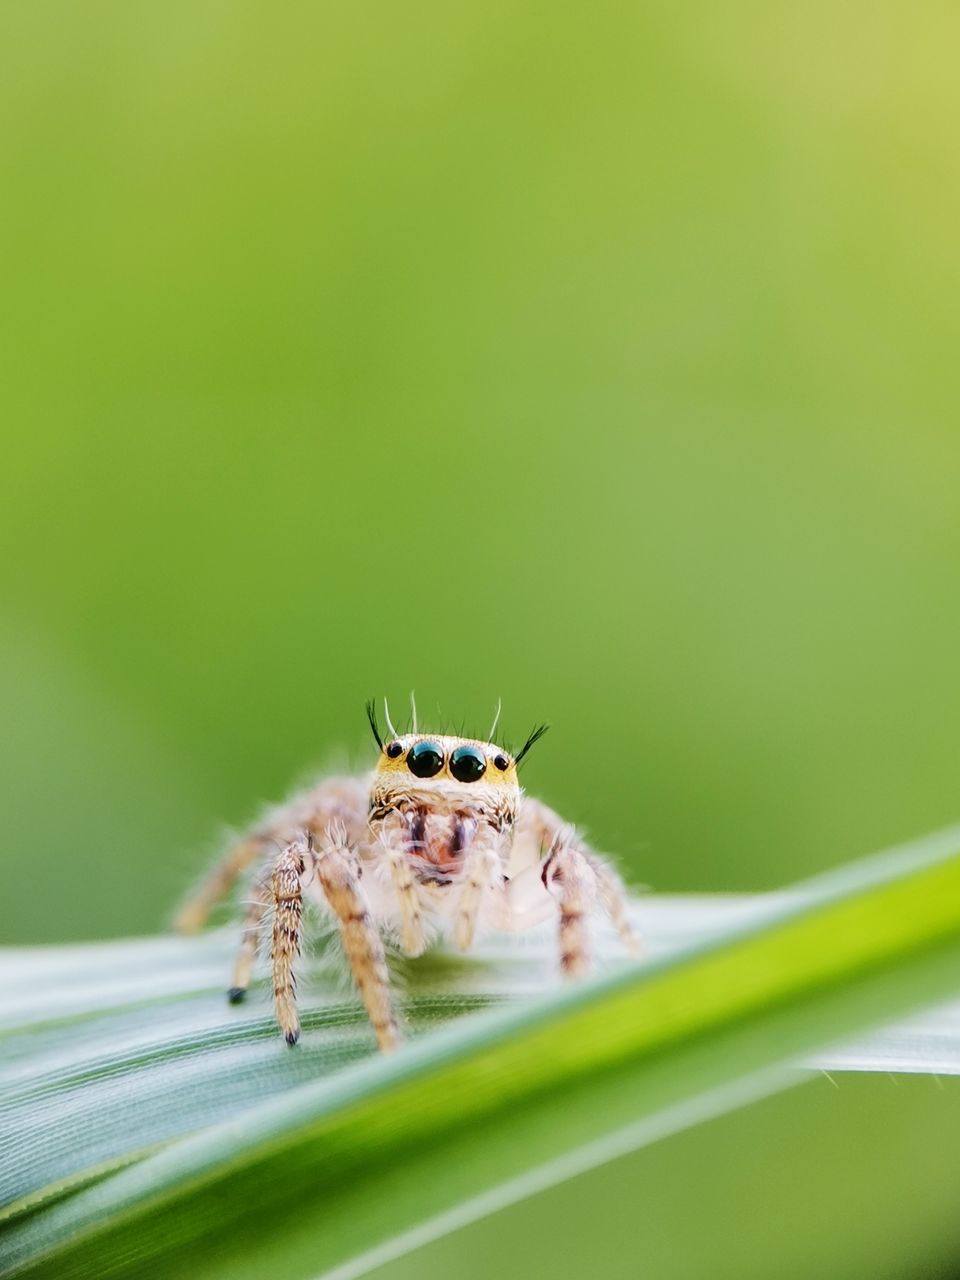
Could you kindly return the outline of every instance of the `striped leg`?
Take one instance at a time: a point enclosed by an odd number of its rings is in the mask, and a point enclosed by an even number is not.
[[[597,878],[601,902],[616,929],[625,949],[634,957],[641,957],[644,952],[642,940],[634,930],[627,912],[627,895],[622,882],[616,872],[597,854],[588,855],[590,864]]]
[[[296,1006],[294,964],[299,954],[301,942],[302,904],[301,886],[305,863],[305,847],[302,841],[287,846],[275,864],[271,881],[273,903],[272,958],[274,994],[277,1020],[288,1044],[295,1044],[299,1037],[299,1020]]]
[[[228,998],[231,1003],[240,1003],[244,998],[249,986],[258,948],[263,920],[267,913],[272,899],[272,893],[269,883],[261,882],[255,886],[253,898],[248,906],[241,937],[241,943],[235,958],[231,985],[228,991]]]
[[[247,867],[264,853],[268,843],[264,838],[250,837],[239,842],[219,861],[194,895],[185,902],[174,919],[174,925],[178,932],[190,934],[196,932],[204,926],[212,909],[230,890],[236,880]]]
[[[354,979],[374,1029],[380,1049],[388,1053],[399,1046],[399,1035],[393,1010],[383,941],[371,915],[358,875],[359,867],[347,841],[345,832],[333,825],[315,857],[316,876],[326,900],[339,922],[344,951]]]
[[[541,872],[544,885],[557,898],[559,906],[559,948],[562,973],[569,978],[581,977],[589,972],[591,965],[587,919],[597,895],[597,878],[572,828],[561,828],[554,838]]]

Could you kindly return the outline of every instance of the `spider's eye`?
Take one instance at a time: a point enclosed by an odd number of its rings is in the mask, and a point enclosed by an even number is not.
[[[458,781],[469,782],[477,781],[484,773],[486,766],[486,759],[484,753],[474,746],[460,746],[452,754],[450,760],[450,772]]]
[[[496,768],[501,771],[506,771],[509,766],[509,760],[504,754],[499,754],[494,757],[493,762]]]
[[[415,744],[410,750],[407,757],[407,766],[416,777],[424,778],[431,777],[437,774],[443,766],[443,755],[438,745],[430,741],[422,741]]]
[[[397,741],[392,741],[385,748],[385,753],[389,758],[394,759],[398,758],[403,753],[403,748],[401,743]]]

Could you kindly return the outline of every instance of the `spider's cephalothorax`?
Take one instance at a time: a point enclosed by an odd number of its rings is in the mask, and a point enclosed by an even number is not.
[[[480,843],[494,848],[515,824],[521,795],[515,761],[504,750],[488,743],[454,737],[410,734],[390,740],[384,747],[370,783],[370,826],[384,844],[395,843],[406,850],[419,883],[449,883],[461,873],[468,853]]]
[[[481,920],[491,928],[514,931],[557,917],[561,968],[567,976],[579,976],[590,967],[586,917],[599,904],[608,911],[630,951],[639,947],[628,920],[622,884],[608,864],[550,809],[522,793],[516,768],[547,726],[536,728],[515,756],[492,742],[447,735],[427,735],[416,732],[382,738],[371,703],[367,714],[381,754],[371,775],[329,779],[275,811],[229,853],[178,917],[181,929],[197,929],[246,865],[260,863],[229,996],[240,1001],[248,988],[263,921],[272,914],[271,946],[277,1019],[290,1044],[299,1036],[292,969],[300,949],[304,895],[338,922],[344,951],[382,1049],[396,1048],[398,1039],[383,938],[396,939],[407,955],[418,955],[436,934],[450,933],[459,949],[469,949]]]

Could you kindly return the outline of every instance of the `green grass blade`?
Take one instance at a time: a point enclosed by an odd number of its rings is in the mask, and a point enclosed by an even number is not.
[[[5,1274],[173,1276],[189,1263],[192,1275],[254,1276],[282,1266],[285,1275],[358,1274],[375,1249],[386,1257],[516,1197],[770,1091],[797,1077],[784,1069],[792,1058],[960,990],[960,835],[953,831],[804,885],[757,922],[741,924],[719,939],[570,989],[484,1012],[424,1036],[392,1059],[370,1058],[244,1109],[9,1227],[4,1242]],[[332,1003],[334,1026],[346,1026]]]

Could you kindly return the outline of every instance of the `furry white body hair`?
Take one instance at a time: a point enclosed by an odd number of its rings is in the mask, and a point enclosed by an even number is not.
[[[254,868],[243,936],[229,995],[232,1002],[243,998],[249,983],[262,929],[269,924],[277,1019],[289,1044],[298,1039],[294,967],[301,946],[304,899],[339,928],[343,952],[383,1050],[395,1049],[399,1036],[391,995],[385,943],[415,957],[437,937],[450,937],[460,950],[470,949],[478,929],[520,933],[552,918],[557,920],[560,968],[567,977],[580,977],[590,966],[589,919],[598,908],[606,909],[627,947],[636,953],[639,944],[627,918],[623,885],[606,860],[588,848],[575,829],[541,801],[525,795],[517,782],[516,761],[491,743],[412,734],[384,743],[378,768],[364,775],[331,777],[270,811],[230,852],[180,914],[178,925],[188,931],[201,926],[212,906],[248,866]]]

